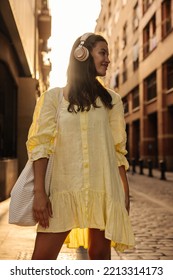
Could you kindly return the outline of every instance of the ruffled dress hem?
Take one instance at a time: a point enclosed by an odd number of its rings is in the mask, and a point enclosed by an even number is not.
[[[105,238],[111,240],[111,246],[115,248],[118,251],[122,251],[133,248],[134,244],[134,238],[128,214],[122,202],[121,203],[117,201],[113,202],[111,197],[104,192],[97,192],[92,190],[86,191],[84,188],[83,191],[75,192],[62,192],[60,193],[55,191],[50,198],[52,205],[54,216],[50,220],[50,227],[45,229],[38,225],[37,232],[49,232],[53,233],[70,231],[70,232],[65,241],[65,245],[66,243],[69,248],[77,248],[81,247],[88,248],[88,228],[92,228],[106,231],[105,232]],[[87,194],[87,200],[85,199]],[[62,207],[58,207],[59,204]]]

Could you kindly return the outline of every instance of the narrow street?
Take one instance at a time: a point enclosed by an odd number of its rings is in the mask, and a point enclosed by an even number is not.
[[[155,171],[152,178],[148,176],[146,170],[144,175],[139,175],[138,173],[132,174],[129,171],[128,175],[131,193],[131,207],[130,216],[135,234],[136,244],[134,249],[122,253],[118,253],[112,248],[111,252],[112,260],[173,260],[173,173],[168,173],[166,181],[159,179],[159,172]],[[34,245],[35,231],[35,227],[20,227],[8,224],[8,211],[9,199],[0,203],[0,260],[28,260],[31,258],[32,250]],[[87,259],[87,251],[81,248],[77,250],[73,249],[69,249],[64,245],[58,258],[58,259],[69,260],[74,260]]]

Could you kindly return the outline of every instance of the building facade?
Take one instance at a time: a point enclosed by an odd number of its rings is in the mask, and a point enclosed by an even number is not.
[[[165,161],[167,169],[173,171],[173,127],[172,123],[173,117],[173,34],[173,0],[102,0],[102,8],[97,23],[95,31],[104,35],[108,41],[109,45],[111,62],[107,78],[105,80],[106,85],[114,89],[120,93],[124,104],[125,116],[127,126],[129,159],[135,159],[137,162],[143,158],[145,165],[150,159],[155,167],[159,166],[160,161]]]
[[[40,93],[49,87],[49,73],[51,69],[51,63],[48,57],[49,51],[47,44],[48,39],[51,35],[51,16],[49,10],[49,4],[47,0],[17,0],[1,0],[0,3],[0,201],[8,197],[12,186],[27,160],[27,156],[25,144],[27,137],[28,129],[31,123],[36,100]]]

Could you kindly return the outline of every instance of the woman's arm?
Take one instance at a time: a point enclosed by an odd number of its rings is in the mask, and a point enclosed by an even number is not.
[[[129,214],[130,209],[130,205],[129,190],[129,186],[126,173],[125,166],[123,165],[121,166],[119,166],[119,171],[122,182],[124,187],[125,195],[125,205],[126,209],[128,212]]]
[[[45,176],[48,162],[48,158],[41,158],[33,162],[34,172],[34,199],[33,208],[35,220],[43,227],[45,228],[49,227],[49,218],[52,217],[52,209],[50,201],[45,191]]]

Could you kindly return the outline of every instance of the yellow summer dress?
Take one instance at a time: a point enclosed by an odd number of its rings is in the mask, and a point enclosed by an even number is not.
[[[124,165],[128,170],[128,163],[125,156],[127,152],[125,148],[126,142],[126,136],[123,105],[120,96],[112,90],[108,90],[112,97],[112,102],[114,105],[112,110],[106,109],[98,96],[96,101],[99,108],[92,108],[87,112],[70,113],[66,110],[69,104],[63,97],[60,108],[58,132],[56,130],[56,116],[58,105],[58,95],[62,89],[58,88],[54,88],[42,94],[36,105],[32,124],[29,131],[27,147],[29,158],[33,161],[45,157],[49,157],[50,153],[55,153],[50,190],[50,198],[53,209],[53,218],[50,219],[50,224],[49,228],[45,229],[38,225],[37,231],[42,232],[64,232],[72,229],[66,240],[69,247],[77,248],[80,246],[88,247],[88,228],[96,228],[105,231],[105,237],[111,241],[112,246],[121,251],[134,246],[134,237],[128,214],[125,207],[125,199],[123,187],[119,173],[118,166]],[[54,149],[55,138],[56,144]]]

